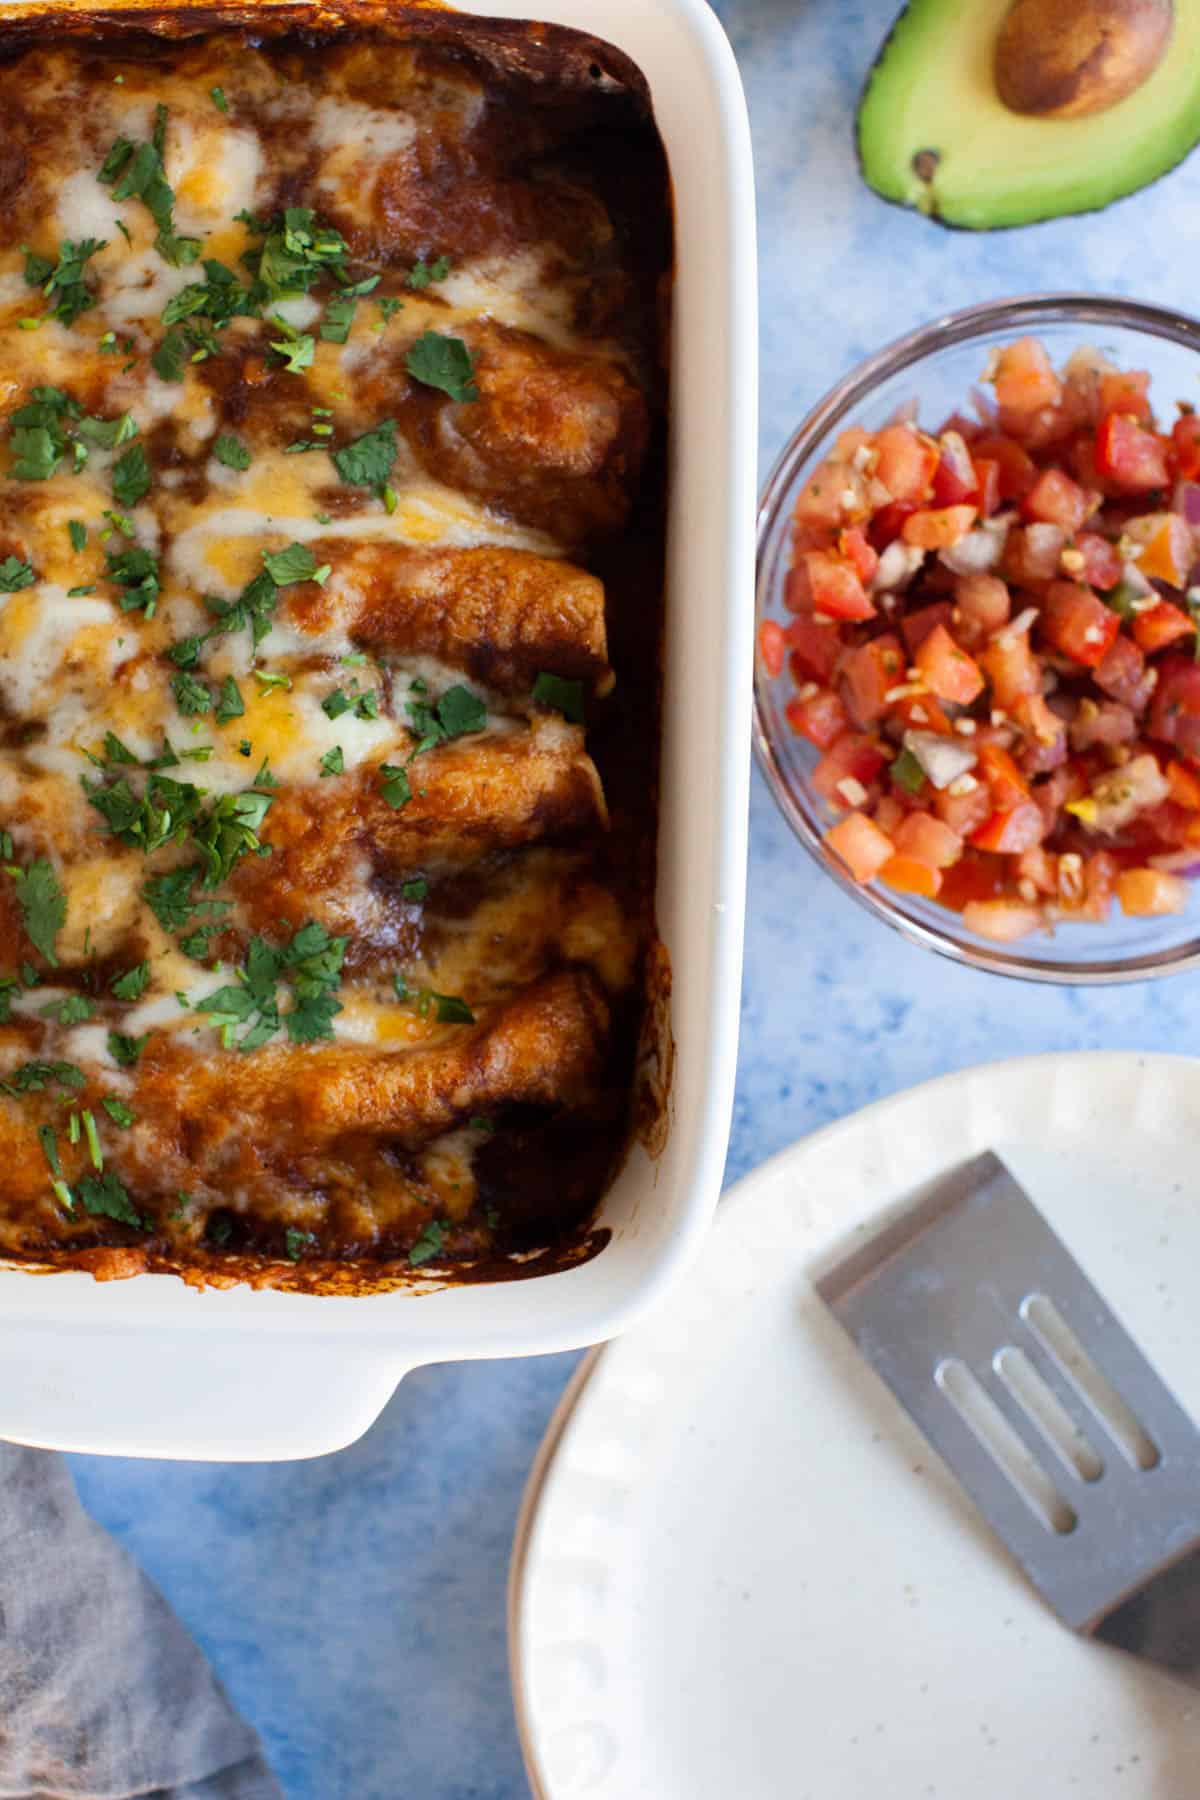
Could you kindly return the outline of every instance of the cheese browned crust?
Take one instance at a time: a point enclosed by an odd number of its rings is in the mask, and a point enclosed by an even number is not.
[[[536,31],[526,60],[492,26],[413,17],[412,29],[155,34],[142,28],[0,38],[0,1159],[0,1254],[47,1265],[314,1281],[335,1266],[427,1273],[569,1239],[593,1212],[627,1141],[643,979],[653,928],[663,393],[655,310],[670,258],[664,170],[642,95],[609,75],[584,94],[572,34]]]

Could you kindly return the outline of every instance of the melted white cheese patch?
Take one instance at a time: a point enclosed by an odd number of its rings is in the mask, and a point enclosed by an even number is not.
[[[69,597],[66,588],[45,581],[15,594],[0,596],[0,692],[9,710],[16,716],[34,720],[45,716],[48,700],[64,675],[90,685],[98,675],[109,675],[123,656],[117,647],[115,629],[121,615],[110,602],[98,597]]]
[[[403,152],[415,141],[418,123],[410,114],[396,110],[375,108],[361,102],[330,95],[322,98],[315,107],[312,119],[312,137],[325,150],[344,151],[362,161],[377,161]]]

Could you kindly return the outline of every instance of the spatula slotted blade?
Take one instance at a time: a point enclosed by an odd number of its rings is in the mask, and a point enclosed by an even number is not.
[[[1200,1433],[1003,1163],[989,1151],[925,1188],[903,1215],[816,1284],[823,1298],[1056,1613],[1074,1630],[1096,1631],[1108,1615],[1200,1546]],[[1144,1608],[1134,1603],[1138,1633],[1145,1635]]]

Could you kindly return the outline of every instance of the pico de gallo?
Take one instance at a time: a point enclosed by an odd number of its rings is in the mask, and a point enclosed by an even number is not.
[[[811,781],[835,818],[824,839],[859,883],[880,882],[960,911],[968,930],[1006,942],[1062,921],[1104,921],[1115,899],[1127,915],[1173,914],[1186,906],[1189,875],[1200,868],[1200,417],[1184,402],[1170,425],[1155,418],[1145,371],[1120,371],[1095,350],[1078,350],[1060,371],[1032,337],[993,350],[971,413],[955,414],[934,432],[905,419],[875,431],[848,429],[795,501],[785,622],[764,621],[758,651],[768,676],[793,684],[786,720],[819,754]]]

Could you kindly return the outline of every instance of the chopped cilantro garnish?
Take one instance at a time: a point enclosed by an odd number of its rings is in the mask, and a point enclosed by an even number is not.
[[[331,452],[332,460],[343,481],[355,485],[378,487],[386,482],[397,457],[396,424],[393,419],[386,419],[373,429],[339,449]]]
[[[263,551],[262,558],[266,572],[276,586],[287,586],[313,579],[317,576],[318,566],[310,548],[295,542],[283,550],[275,553]]]
[[[321,778],[340,775],[344,772],[344,754],[341,746],[335,745],[320,758]]]
[[[449,258],[443,255],[436,258],[430,263],[420,260],[414,265],[407,279],[407,285],[414,290],[424,289],[433,282],[444,280],[450,271],[451,265]]]
[[[315,1234],[290,1227],[285,1230],[285,1254],[291,1261],[299,1261],[305,1249],[315,1249],[319,1247],[319,1241]]]
[[[445,1228],[439,1221],[432,1220],[427,1223],[409,1251],[409,1263],[413,1266],[420,1266],[438,1257],[444,1248],[445,1240]]]
[[[200,716],[208,712],[212,704],[212,694],[207,685],[186,672],[181,672],[172,678],[170,685],[180,711],[187,716]]]
[[[144,960],[110,982],[111,993],[117,998],[124,1001],[133,1001],[139,999],[149,985],[151,971],[149,961]]]
[[[84,996],[72,993],[39,1009],[42,1016],[50,1018],[61,1025],[67,1026],[86,1021],[92,1016],[92,1005]]]
[[[210,96],[220,112],[226,115],[229,111],[229,103],[222,87],[218,85],[210,88]]]
[[[13,593],[30,587],[36,579],[34,569],[30,563],[21,561],[12,554],[0,561],[0,592]]]
[[[48,314],[69,328],[82,313],[94,307],[96,303],[95,293],[87,286],[84,276],[85,265],[93,256],[106,247],[106,241],[88,238],[77,242],[63,241],[59,251],[57,261],[53,262],[31,251],[26,250],[25,279],[30,286],[39,287],[45,296],[55,300]]]
[[[384,763],[379,768],[382,798],[389,807],[397,810],[408,804],[412,797],[411,787],[406,769],[402,766]]]
[[[413,755],[420,754],[447,740],[486,729],[487,711],[484,702],[463,684],[457,684],[446,690],[437,704],[431,705],[422,698],[406,701],[411,731],[418,740]]]
[[[17,1067],[0,1084],[0,1089],[12,1095],[43,1091],[53,1084],[67,1091],[81,1091],[86,1085],[87,1078],[81,1069],[68,1062],[52,1062],[31,1060]]]
[[[312,921],[299,929],[288,945],[275,947],[259,936],[251,939],[237,983],[225,986],[197,1003],[196,1010],[206,1013],[221,1030],[224,1046],[248,1052],[268,1041],[283,1026],[294,1044],[332,1037],[332,1019],[342,1009],[336,996],[347,939],[331,936],[318,924]],[[280,1015],[277,989],[282,982],[289,986],[292,1003],[288,1011]],[[237,1027],[248,1026],[241,1037],[234,1036]]]
[[[120,1127],[127,1128],[135,1122],[137,1114],[121,1100],[114,1096],[106,1095],[101,1098],[101,1103],[111,1119]]]
[[[76,552],[80,552],[86,547],[88,536],[87,528],[80,520],[70,520],[68,524],[68,532],[71,545]]]
[[[404,306],[404,302],[401,298],[393,296],[383,296],[377,301],[385,326]]]
[[[121,611],[143,610],[148,620],[155,614],[160,589],[159,568],[156,556],[139,546],[135,545],[116,553],[106,552],[106,578],[125,590],[119,597]]]
[[[474,379],[475,359],[461,339],[440,334],[428,329],[410,348],[405,359],[405,367],[412,377],[424,385],[444,391],[454,402],[473,402],[480,398]]]
[[[245,714],[245,705],[242,695],[234,677],[230,675],[223,678],[219,692],[215,712],[216,723],[223,724]]]
[[[174,383],[182,382],[185,365],[189,359],[189,343],[184,331],[176,329],[168,332],[151,356],[151,365],[162,380]]]
[[[134,442],[114,464],[112,472],[113,496],[121,507],[132,507],[145,497],[151,487],[151,474],[144,446],[139,442]]]
[[[404,900],[415,903],[423,901],[426,897],[428,892],[428,881],[424,878],[415,878],[401,884],[401,895]]]
[[[14,873],[14,884],[17,900],[22,912],[25,931],[35,946],[52,966],[58,967],[55,945],[56,936],[66,918],[66,899],[50,863],[43,858]]]
[[[112,199],[118,203],[131,198],[140,198],[150,213],[158,229],[155,246],[164,259],[175,266],[193,263],[200,254],[201,245],[199,239],[180,236],[174,230],[174,192],[166,178],[163,161],[166,139],[167,109],[160,104],[156,109],[152,140],[135,147],[128,139],[118,138],[109,151],[99,173],[100,182],[112,186]]]
[[[271,349],[281,356],[286,370],[293,373],[301,373],[313,364],[315,352],[315,340],[312,335],[300,332],[291,326],[279,314],[273,314],[272,321],[283,333],[282,339],[269,340]]]
[[[54,474],[62,453],[62,439],[57,437],[45,426],[36,427],[14,426],[10,433],[9,443],[14,459],[10,473],[18,480],[48,480]]]
[[[244,471],[251,465],[252,455],[247,446],[233,433],[222,433],[217,438],[213,447],[213,453],[217,461],[234,470]]]
[[[248,253],[246,260],[272,301],[297,297],[308,292],[323,275],[330,274],[342,281],[346,280],[345,261],[348,247],[339,233],[330,227],[320,225],[311,209],[291,207],[264,234],[262,222],[247,215],[241,215],[249,230],[266,237],[260,251]]]
[[[107,1037],[108,1051],[119,1065],[128,1067],[136,1064],[149,1038],[149,1034],[137,1037],[110,1031]]]
[[[130,1195],[114,1172],[108,1169],[101,1174],[88,1174],[79,1182],[79,1194],[88,1213],[94,1216],[104,1216],[140,1229],[147,1229],[146,1225],[134,1207]]]
[[[584,692],[582,682],[565,678],[549,672],[541,672],[536,677],[532,691],[533,700],[559,712],[570,721],[581,724],[584,720]]]
[[[127,413],[113,419],[104,419],[90,415],[79,420],[74,429],[76,434],[92,447],[104,449],[112,449],[129,442],[138,436],[138,427],[131,414]]]
[[[352,709],[353,702],[340,687],[330,692],[321,702],[322,710],[331,721],[336,719]]]
[[[264,694],[273,690],[280,689],[284,691],[290,691],[292,686],[291,676],[285,671],[274,671],[256,668],[252,671],[255,679],[260,683],[260,692]]]

